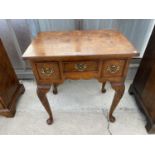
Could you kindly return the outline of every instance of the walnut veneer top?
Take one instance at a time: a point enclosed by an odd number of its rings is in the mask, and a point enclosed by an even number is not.
[[[42,32],[37,35],[27,49],[22,58],[35,59],[33,58],[50,57],[71,56],[96,56],[116,55],[118,54],[124,56],[132,57],[132,56],[137,54],[136,50],[135,49],[132,45],[120,32],[109,30],[94,30],[90,31],[81,31],[59,32]]]

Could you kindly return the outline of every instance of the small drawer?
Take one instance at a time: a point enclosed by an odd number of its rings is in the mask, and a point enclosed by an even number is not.
[[[60,71],[58,62],[40,62],[42,63],[37,63],[35,64],[39,77],[40,80],[59,80],[60,78]]]
[[[108,60],[103,62],[102,72],[102,76],[107,77],[117,77],[117,76],[121,77],[123,74],[125,66],[125,60]]]
[[[64,72],[85,72],[94,71],[98,71],[98,61],[76,61],[74,62],[64,62],[63,64],[63,68]]]

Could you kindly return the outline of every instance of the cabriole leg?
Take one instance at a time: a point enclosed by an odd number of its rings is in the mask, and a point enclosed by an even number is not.
[[[103,82],[102,85],[101,92],[104,93],[106,92],[105,86],[106,82]]]
[[[55,96],[58,92],[57,88],[58,84],[53,84],[53,94],[55,94]]]
[[[111,122],[115,122],[115,117],[112,115],[115,109],[123,95],[125,88],[125,87],[124,83],[112,83],[111,81],[111,85],[114,90],[115,90],[115,94],[113,100],[110,110],[109,115],[109,119]]]
[[[49,125],[53,123],[53,118],[50,106],[48,100],[46,96],[47,92],[49,91],[51,86],[49,85],[41,85],[37,86],[37,94],[42,104],[46,110],[49,116],[49,118],[47,120],[47,124],[49,124]]]

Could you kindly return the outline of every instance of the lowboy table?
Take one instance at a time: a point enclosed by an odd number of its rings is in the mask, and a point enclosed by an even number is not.
[[[57,85],[63,83],[65,79],[88,79],[95,78],[102,83],[102,87],[101,91],[105,92],[104,88],[106,81],[110,82],[112,87],[115,91],[115,95],[110,109],[109,116],[109,121],[114,122],[116,118],[112,115],[122,96],[125,88],[124,83],[128,68],[129,61],[133,56],[137,54],[136,50],[128,40],[119,32],[108,30],[94,30],[90,31],[82,31],[60,32],[43,32],[39,33],[26,50],[23,56],[24,59],[28,59],[32,65],[32,69],[36,79],[37,83],[37,94],[42,104],[46,110],[49,116],[47,123],[52,125],[53,118],[50,106],[47,99],[46,94],[49,90],[52,84],[54,88],[52,93],[57,94]]]

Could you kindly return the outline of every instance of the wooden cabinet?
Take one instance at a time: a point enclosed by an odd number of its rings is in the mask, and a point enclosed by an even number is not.
[[[155,28],[154,28],[148,44],[143,58],[134,80],[131,86],[130,87],[129,92],[132,94],[134,94],[135,98],[140,109],[145,115],[147,120],[146,128],[149,133],[155,133]]]
[[[16,101],[21,94],[24,93],[24,89],[25,90],[23,85],[19,83],[18,79],[17,78],[13,68],[11,64],[7,54],[4,48],[1,39],[0,42],[0,115],[3,115],[9,117],[13,117],[15,113],[16,109]]]

